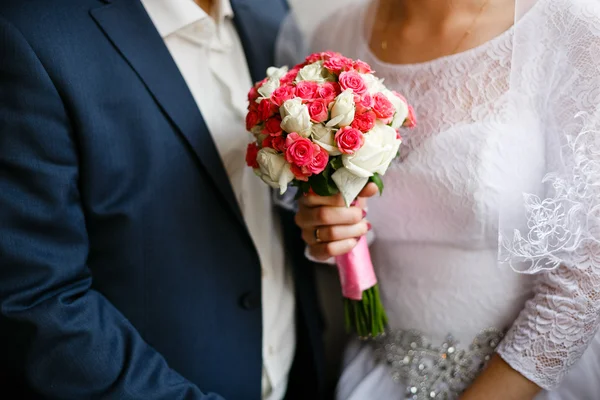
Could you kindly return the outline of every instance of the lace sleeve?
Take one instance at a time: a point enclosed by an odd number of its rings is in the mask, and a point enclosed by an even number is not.
[[[581,357],[598,330],[600,323],[600,109],[600,58],[600,0],[539,0],[535,7],[518,23],[514,42],[511,91],[530,103],[525,108],[535,112],[538,132],[544,143],[545,165],[540,167],[545,177],[538,188],[522,196],[518,207],[505,211],[501,224],[500,259],[517,271],[538,274],[533,298],[529,300],[498,349],[499,355],[520,373],[543,388],[553,389]],[[521,209],[522,214],[515,214],[515,208]]]
[[[534,297],[530,300],[510,330],[498,349],[499,355],[516,370],[542,388],[549,389],[556,387],[569,370],[581,357],[596,333],[600,322],[600,263],[591,260],[586,269],[562,267],[542,274],[537,283]],[[589,255],[600,254],[600,246],[592,246]]]

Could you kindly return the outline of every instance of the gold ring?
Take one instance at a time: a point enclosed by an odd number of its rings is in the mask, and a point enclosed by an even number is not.
[[[314,237],[317,243],[321,243],[322,241],[320,237],[319,230],[319,228],[316,228],[314,232]]]

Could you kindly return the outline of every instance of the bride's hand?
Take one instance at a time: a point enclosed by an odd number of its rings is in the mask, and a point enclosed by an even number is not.
[[[541,389],[541,388],[526,378],[515,370],[498,355],[495,354],[485,369],[475,381],[460,398],[460,400],[532,400]]]
[[[308,245],[310,255],[317,260],[324,261],[330,258],[348,253],[357,245],[358,239],[370,230],[370,224],[365,220],[366,214],[365,208],[366,198],[371,197],[377,193],[377,186],[370,182],[359,195],[355,205],[349,208],[345,207],[343,199],[340,195],[325,197],[314,195],[305,196],[299,200],[299,210],[295,219],[297,224],[302,230],[302,238]]]

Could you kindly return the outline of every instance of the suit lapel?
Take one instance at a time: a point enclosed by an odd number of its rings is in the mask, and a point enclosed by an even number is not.
[[[123,0],[113,0],[107,5],[90,11],[91,15],[109,39],[136,72],[163,111],[180,132],[210,176],[216,188],[221,194],[240,223],[246,227],[229,180],[215,145],[194,99],[177,66],[142,5],[139,1]]]

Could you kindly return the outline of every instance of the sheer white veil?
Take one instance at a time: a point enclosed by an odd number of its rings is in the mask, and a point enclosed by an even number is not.
[[[519,271],[532,272],[565,266],[586,269],[593,268],[595,276],[600,273],[600,147],[600,0],[517,0],[509,94],[518,123],[528,128],[518,131],[529,145],[544,146],[544,157],[536,162],[513,160],[513,168],[530,168],[537,172],[540,181],[527,183],[520,193],[505,193],[504,206],[500,215],[500,260]]]
[[[507,167],[516,176],[527,167],[534,179],[522,180],[520,190],[504,193],[499,218],[499,262],[520,272],[531,273],[557,268],[561,265],[577,268],[594,268],[600,276],[600,0],[516,0],[509,90],[502,99],[507,100],[503,110],[507,120],[505,142],[515,141],[520,144],[518,152],[506,152]],[[376,0],[296,0],[291,2],[291,14],[283,25],[277,44],[280,64],[295,64],[314,49],[311,45],[319,24],[326,18],[335,18],[337,11],[362,3],[366,6]],[[529,157],[533,152],[542,153],[542,157]],[[373,30],[366,24],[366,36]]]

